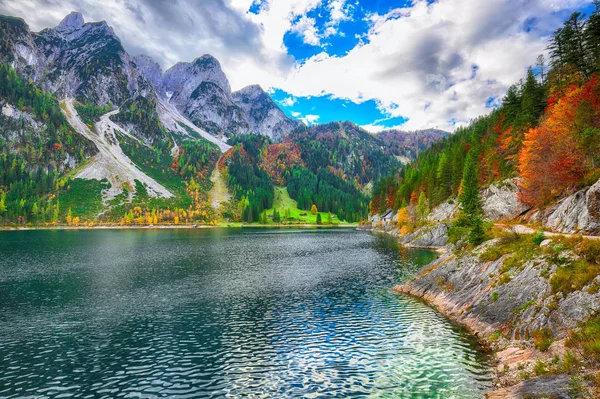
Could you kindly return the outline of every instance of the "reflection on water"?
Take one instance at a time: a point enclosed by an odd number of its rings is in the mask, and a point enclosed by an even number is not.
[[[0,233],[0,398],[27,397],[60,397],[285,398],[292,397],[337,398],[364,397],[397,398],[479,398],[490,382],[488,359],[464,333],[421,302],[392,294],[389,288],[416,271],[435,257],[430,251],[402,249],[392,240],[353,231],[333,230],[210,230],[38,231]]]

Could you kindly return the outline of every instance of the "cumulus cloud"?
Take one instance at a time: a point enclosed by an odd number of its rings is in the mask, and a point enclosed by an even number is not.
[[[320,39],[318,31],[315,25],[316,23],[315,19],[304,16],[302,16],[298,22],[293,25],[291,31],[297,34],[303,38],[304,43],[311,45],[316,46],[320,44]]]
[[[320,118],[320,116],[319,115],[315,115],[309,114],[302,117],[298,117],[298,119],[304,123],[309,126],[315,124]]]
[[[284,106],[290,107],[296,104],[297,100],[292,97],[288,97],[281,101],[281,104]]]
[[[394,117],[401,115],[410,119],[402,128],[411,129],[435,127],[451,130],[477,116],[488,112],[486,100],[503,96],[509,86],[524,76],[527,66],[534,63],[536,56],[545,51],[547,35],[560,24],[563,17],[555,12],[582,6],[587,0],[550,1],[546,0],[487,0],[483,3],[479,0],[441,0],[431,3],[425,0],[417,0],[409,7],[393,10],[385,15],[370,15],[372,26],[364,43],[358,45],[343,57],[330,56],[323,52],[296,66],[281,85],[282,89],[296,96],[315,96],[328,94],[358,102],[374,99],[378,101],[384,114]],[[532,29],[524,29],[525,24],[535,21]]]
[[[366,16],[370,27],[367,32],[351,33],[360,39],[357,45],[343,56],[331,56],[324,51],[306,60],[294,60],[284,44],[285,33],[296,32],[307,43],[319,46],[325,37],[342,34],[339,23],[355,16],[360,3],[343,0],[177,0],[105,0],[101,3],[91,0],[0,0],[0,13],[21,16],[36,30],[54,26],[72,10],[81,11],[88,21],[105,20],[112,26],[129,52],[149,54],[165,68],[179,61],[190,61],[207,52],[220,60],[234,90],[256,82],[266,88],[278,87],[296,97],[331,95],[359,103],[376,99],[383,114],[391,118],[401,116],[409,119],[403,129],[435,127],[451,130],[488,111],[485,103],[491,98],[502,98],[509,85],[524,76],[526,69],[545,48],[548,35],[562,23],[568,13],[592,1],[584,0],[415,0],[407,6],[382,14],[374,13]],[[308,15],[317,9],[329,17],[320,25]],[[307,114],[303,119],[308,123],[315,123],[319,117]],[[375,121],[368,128],[375,130],[383,126]]]

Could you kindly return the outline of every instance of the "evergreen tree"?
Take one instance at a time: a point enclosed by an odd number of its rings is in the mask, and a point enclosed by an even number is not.
[[[468,234],[468,240],[470,244],[476,246],[482,243],[485,239],[485,232],[483,226],[483,221],[480,216],[476,216],[472,221],[471,229]]]
[[[322,224],[322,220],[321,215],[322,214],[318,213],[316,219],[316,224],[320,225]]]
[[[476,217],[481,215],[481,203],[479,194],[478,177],[477,157],[472,149],[468,154],[465,164],[459,200],[462,211],[469,220],[473,220]]]
[[[530,127],[536,125],[540,116],[543,112],[545,107],[545,92],[544,88],[537,80],[531,66],[528,70],[526,79],[522,90],[520,111],[521,117],[521,126],[526,127]]]
[[[429,213],[429,208],[427,204],[427,199],[424,192],[420,192],[419,198],[417,206],[417,218],[420,220],[424,220]]]

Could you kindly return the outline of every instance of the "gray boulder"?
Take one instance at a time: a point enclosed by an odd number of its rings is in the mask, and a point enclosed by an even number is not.
[[[562,200],[555,205],[544,212],[544,225],[555,231],[565,233],[577,233],[596,234],[600,232],[600,180],[587,189],[581,190]]]
[[[529,207],[519,201],[517,196],[518,190],[517,183],[517,179],[508,179],[498,183],[492,184],[487,188],[481,191],[482,203],[483,210],[485,214],[490,220],[513,219],[517,217],[529,209]]]

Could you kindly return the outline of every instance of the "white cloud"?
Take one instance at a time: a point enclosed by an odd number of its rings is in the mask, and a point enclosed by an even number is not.
[[[292,106],[295,104],[296,104],[297,100],[292,97],[288,97],[286,98],[280,102],[283,106],[291,107]]]
[[[328,8],[330,12],[330,22],[333,26],[341,21],[350,19],[349,14],[351,10],[352,5],[346,5],[346,0],[333,0],[328,4]]]
[[[315,19],[304,16],[302,16],[298,22],[293,25],[291,31],[297,34],[303,38],[304,43],[314,46],[320,45],[320,37],[317,29],[315,25],[316,23]]]
[[[303,122],[307,125],[309,126],[315,124],[320,118],[320,116],[319,115],[315,115],[309,114],[302,117],[298,117],[299,120]]]
[[[555,11],[582,5],[589,1],[506,0],[440,0],[431,4],[424,0],[416,0],[411,7],[395,10],[386,15],[371,15],[372,26],[365,44],[359,44],[345,56],[337,57],[321,53],[311,58],[288,75],[280,87],[295,96],[315,96],[327,94],[360,102],[372,99],[378,100],[386,114],[410,118],[403,128],[409,130],[431,127],[453,130],[457,126],[490,111],[486,107],[486,100],[491,97],[502,97],[508,87],[524,76],[527,66],[534,63],[536,56],[546,50],[547,38],[543,36],[560,25],[559,16],[550,13],[549,4]],[[523,23],[536,17],[538,27],[529,32],[523,31]]]
[[[301,116],[301,113],[299,112],[291,112],[291,115],[295,118],[297,118]]]
[[[354,16],[359,3],[342,0],[261,0],[257,14],[247,12],[254,0],[194,0],[165,3],[161,1],[83,0],[45,1],[41,0],[0,0],[0,13],[24,17],[34,30],[55,26],[70,10],[80,10],[88,21],[106,20],[114,28],[127,50],[133,53],[144,52],[156,58],[165,68],[179,61],[190,61],[207,52],[220,60],[234,90],[256,82],[265,88],[277,87],[289,92],[292,97],[329,95],[358,102],[377,100],[385,114],[391,117],[403,116],[410,119],[404,129],[435,127],[450,129],[490,110],[485,107],[488,97],[501,98],[509,86],[525,75],[526,69],[546,47],[546,36],[559,26],[567,11],[589,4],[590,0],[438,0],[430,4],[425,0],[414,0],[410,6],[390,11],[387,15],[374,14],[367,16],[371,27],[367,33],[355,33],[360,40],[356,47],[343,56],[330,56],[323,52],[302,63],[295,63],[283,41],[285,33],[294,30],[308,43],[320,43],[325,36],[340,35],[339,23]],[[329,16],[328,22],[319,28],[307,14],[321,6]],[[522,29],[525,21],[536,22],[530,33]],[[319,120],[317,115],[306,115],[306,122]]]

